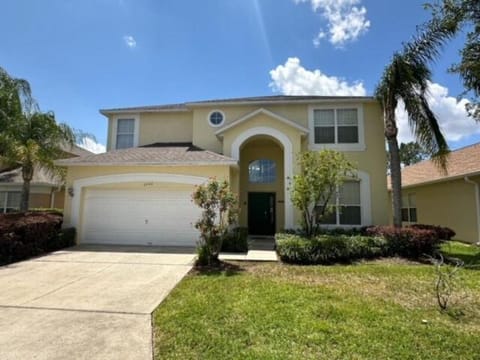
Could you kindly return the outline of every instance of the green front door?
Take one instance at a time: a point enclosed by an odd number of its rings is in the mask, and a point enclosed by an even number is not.
[[[255,192],[248,193],[248,226],[249,234],[254,235],[275,235],[275,193]]]

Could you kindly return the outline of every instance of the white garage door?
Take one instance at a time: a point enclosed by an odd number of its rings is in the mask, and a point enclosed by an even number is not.
[[[86,191],[84,201],[82,238],[81,243],[137,245],[158,245],[195,246],[199,234],[193,225],[199,218],[201,211],[191,200],[192,187],[187,190],[183,186],[182,190],[157,190],[153,191],[131,190],[90,189]]]

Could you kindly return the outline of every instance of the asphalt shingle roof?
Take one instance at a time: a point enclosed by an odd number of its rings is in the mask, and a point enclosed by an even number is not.
[[[373,97],[363,96],[308,96],[274,95],[272,96],[266,96],[246,97],[223,99],[216,99],[188,102],[182,103],[132,107],[119,108],[101,109],[100,112],[106,114],[106,113],[125,112],[144,112],[167,111],[169,110],[174,111],[188,111],[190,106],[207,105],[217,103],[260,103],[285,102],[300,101],[298,102],[307,101],[311,101],[320,100],[318,101],[333,100],[337,101],[342,100],[348,101],[351,100],[373,100]]]
[[[431,182],[440,180],[465,176],[476,173],[480,173],[480,142],[451,152],[449,155],[447,168],[448,172],[447,174],[443,173],[431,160],[426,160],[416,164],[406,167],[402,171],[402,186],[408,186]]]
[[[237,164],[236,160],[211,151],[202,149],[195,146],[190,143],[158,143],[139,147],[109,151],[109,152],[61,160],[55,162],[59,165],[79,166],[96,165],[115,165],[119,166],[124,165],[186,165],[203,164],[207,165],[224,164]]]

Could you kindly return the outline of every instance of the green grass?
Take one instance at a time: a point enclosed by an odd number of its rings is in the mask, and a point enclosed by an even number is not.
[[[433,290],[435,276],[434,267],[395,259],[389,259],[351,265],[325,266],[294,266],[272,263],[236,263],[238,267],[228,271],[189,274],[154,313],[155,358],[160,359],[478,359],[480,352],[480,270],[463,269],[460,274],[460,290],[455,295],[453,309],[463,312],[463,316],[455,318],[438,310]],[[475,254],[478,249],[465,249],[454,242],[448,251],[451,256]]]
[[[447,257],[457,258],[463,261],[466,267],[476,267],[480,266],[480,246],[474,246],[459,242],[454,241],[450,241],[442,245],[442,253]]]

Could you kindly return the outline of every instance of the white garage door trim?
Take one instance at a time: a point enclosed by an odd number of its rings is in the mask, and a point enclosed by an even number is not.
[[[98,188],[86,188],[84,196],[84,205],[82,218],[81,243],[100,244],[170,246],[195,246],[199,235],[198,231],[194,226],[195,221],[200,217],[201,209],[192,204],[191,195],[194,185],[177,185],[153,189],[146,189],[140,186],[126,189]]]
[[[185,184],[198,185],[205,183],[209,178],[195,176],[161,173],[133,173],[131,174],[119,174],[93,177],[76,180],[73,183],[73,196],[71,208],[71,225],[75,227],[79,226],[82,192],[84,187],[108,184],[114,184],[134,182],[159,182]]]

